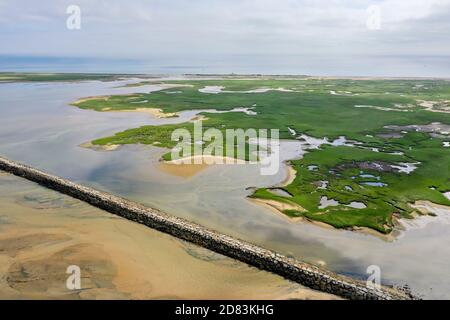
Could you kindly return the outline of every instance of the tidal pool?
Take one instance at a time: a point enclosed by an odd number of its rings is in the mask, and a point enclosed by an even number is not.
[[[273,189],[268,189],[268,191],[276,195],[278,195],[284,197],[291,197],[293,196],[284,190],[279,188],[271,188]]]
[[[330,207],[336,206],[340,206],[340,205],[357,209],[363,209],[367,207],[364,203],[354,201],[349,204],[346,205],[342,204],[334,199],[329,199],[325,196],[323,196],[322,198],[321,196],[320,202],[318,208],[320,209],[324,209]]]
[[[329,229],[306,223],[294,223],[283,214],[274,214],[273,210],[249,201],[245,198],[253,192],[248,187],[261,187],[276,186],[286,179],[288,172],[287,167],[281,163],[279,172],[273,176],[261,176],[259,165],[244,164],[238,165],[212,165],[187,176],[161,170],[160,156],[167,151],[156,147],[135,145],[125,146],[115,151],[97,151],[79,147],[83,143],[127,129],[143,125],[182,122],[194,117],[198,112],[189,111],[176,118],[157,119],[146,113],[110,112],[98,112],[79,109],[68,104],[82,97],[158,90],[158,86],[117,88],[131,81],[107,82],[92,82],[70,83],[18,83],[0,84],[0,154],[83,184],[114,193],[204,225],[208,227],[313,263],[323,265],[329,269],[363,279],[367,277],[366,270],[369,265],[380,265],[383,283],[403,285],[407,282],[415,292],[427,298],[450,298],[450,283],[442,280],[450,275],[450,226],[436,219],[422,227],[406,231],[400,238],[393,242],[387,242],[373,236],[349,231]],[[280,162],[304,155],[306,147],[327,143],[326,139],[316,139],[303,136],[301,141],[281,141],[282,156]]]

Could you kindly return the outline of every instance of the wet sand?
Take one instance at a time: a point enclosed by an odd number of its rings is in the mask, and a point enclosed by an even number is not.
[[[123,110],[110,110],[104,109],[101,111],[116,112],[134,112],[145,113],[149,114],[153,117],[158,119],[165,118],[178,117],[178,113],[167,113],[163,112],[163,110],[159,108],[135,108],[137,109]]]
[[[161,118],[176,117],[179,115],[176,113],[167,113],[163,112],[163,110],[159,108],[140,108],[125,110],[110,110],[112,109],[106,107],[101,109],[101,112],[136,112],[147,113],[151,115],[152,117],[157,118]],[[96,96],[92,97],[88,97],[79,99],[70,105],[77,106],[82,103],[94,100],[99,100],[108,101],[111,96]],[[131,98],[134,94],[128,94]],[[144,100],[144,102],[149,102],[146,100]],[[122,96],[127,96],[126,94]],[[134,103],[138,103],[140,102],[136,102]]]
[[[178,164],[167,162],[162,162],[158,165],[158,169],[165,173],[167,173],[171,175],[180,177],[185,178],[189,178],[194,176],[208,168],[208,164]]]
[[[196,299],[332,299],[336,297],[308,289],[279,277],[150,229],[109,214],[79,201],[9,175],[0,174],[0,299]],[[81,290],[69,291],[65,285],[68,276],[65,272],[69,265],[78,265],[81,269]]]
[[[86,142],[79,145],[80,147],[90,149],[97,151],[114,151],[120,148],[122,146],[120,145],[113,144],[101,145],[95,145],[90,142]]]
[[[301,218],[293,218],[289,217],[283,213],[283,211],[288,210],[296,210],[302,212],[306,211],[304,208],[299,205],[295,204],[292,201],[292,204],[284,202],[273,200],[266,199],[252,198],[248,198],[250,201],[258,204],[263,205],[276,210],[276,212],[281,214],[292,221],[305,221],[305,219]]]
[[[195,176],[209,167],[216,165],[229,165],[246,164],[247,161],[228,157],[207,155],[201,155],[199,156],[195,156],[187,157],[175,160],[167,161],[163,161],[158,165],[158,169],[163,172],[175,176],[185,178],[189,178]]]
[[[297,174],[296,170],[294,169],[290,163],[286,162],[283,164],[286,166],[287,170],[286,178],[279,184],[279,187],[284,187],[289,185],[294,182],[295,179]]]

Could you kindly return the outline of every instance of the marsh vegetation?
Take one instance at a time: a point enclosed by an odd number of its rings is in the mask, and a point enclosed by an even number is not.
[[[279,129],[281,139],[305,139],[305,136],[332,141],[344,138],[354,143],[325,143],[307,153],[303,158],[289,162],[297,172],[296,178],[282,189],[290,196],[272,192],[266,188],[258,188],[251,197],[295,205],[305,210],[283,210],[289,217],[302,217],[326,223],[338,228],[367,227],[383,233],[391,233],[396,218],[412,218],[415,211],[411,204],[420,200],[427,200],[438,204],[450,206],[450,201],[443,195],[450,190],[450,151],[445,147],[449,133],[450,115],[442,106],[450,102],[450,82],[443,80],[344,80],[305,78],[292,80],[222,80],[166,81],[165,84],[179,85],[175,94],[169,89],[155,92],[86,100],[74,104],[79,108],[99,111],[132,110],[138,108],[159,108],[165,113],[175,113],[187,110],[212,109],[222,111],[229,111],[239,108],[251,109],[254,113],[230,112],[204,112],[202,123],[205,128],[229,129]],[[179,124],[141,127],[128,130],[91,142],[96,145],[147,144],[170,148],[176,144],[170,138],[174,129],[183,128],[190,130],[192,123],[187,122]],[[338,205],[320,207],[322,197],[336,201]],[[414,168],[404,166],[413,163]],[[427,105],[423,101],[433,101]],[[355,207],[352,203],[362,204]]]

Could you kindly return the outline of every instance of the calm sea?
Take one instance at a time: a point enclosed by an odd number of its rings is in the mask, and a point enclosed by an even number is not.
[[[401,77],[443,77],[450,78],[450,57],[445,56],[334,56],[329,58],[295,55],[264,55],[182,56],[171,55],[150,57],[141,60],[131,59],[114,59],[50,57],[8,56],[0,56],[0,71],[33,72],[89,72],[112,73],[179,74],[193,73],[210,74],[271,74],[302,75],[337,76],[378,76]]]

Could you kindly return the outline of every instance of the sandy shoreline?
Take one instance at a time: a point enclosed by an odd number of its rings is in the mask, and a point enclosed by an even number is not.
[[[122,145],[111,144],[101,145],[95,145],[90,142],[86,142],[79,145],[79,147],[88,149],[92,149],[96,151],[114,151],[119,149]]]
[[[169,162],[161,161],[158,166],[158,169],[163,172],[171,175],[180,177],[185,178],[189,178],[194,176],[203,171],[209,167],[209,165],[205,164],[176,164]]]
[[[246,161],[228,157],[218,156],[204,155],[195,156],[187,157],[175,160],[167,161],[161,161],[158,167],[160,170],[171,175],[186,178],[190,178],[205,170],[210,166],[219,165],[246,164]]]
[[[209,165],[222,164],[226,165],[235,164],[246,164],[247,161],[240,159],[233,158],[225,156],[202,155],[196,155],[168,161],[164,162],[168,164],[181,165],[188,165],[193,164],[198,165],[202,164]]]
[[[281,214],[286,217],[291,221],[295,222],[297,221],[301,221],[305,220],[304,218],[300,217],[294,217],[292,218],[283,213],[284,210],[296,210],[301,212],[305,212],[306,210],[302,207],[299,205],[292,203],[293,204],[273,200],[257,198],[248,198],[250,201],[259,204],[269,207],[274,210],[278,213]]]
[[[338,299],[335,296],[308,289],[269,273],[261,271],[220,255],[145,227],[114,216],[79,201],[10,175],[2,176],[0,186],[1,213],[0,230],[0,298],[35,299]],[[70,265],[79,265],[82,273],[82,290],[69,291],[66,287],[66,268]]]
[[[171,113],[166,113],[160,108],[146,108],[138,107],[134,109],[122,109],[114,110],[106,107],[99,110],[95,110],[101,112],[135,112],[146,113],[151,115],[156,118],[164,118],[177,117],[178,113],[175,112]],[[106,95],[102,96],[92,96],[78,99],[70,104],[74,106],[79,106],[79,104],[90,101],[95,100],[99,100],[108,101],[114,95]],[[136,94],[121,94],[117,96],[133,96]],[[169,89],[174,86],[168,86]]]
[[[254,203],[260,206],[263,206],[269,209],[273,212],[282,217],[287,221],[293,224],[308,223],[322,228],[335,230],[338,231],[348,231],[355,232],[376,237],[383,240],[388,242],[392,242],[396,240],[403,230],[401,223],[396,223],[396,227],[392,232],[388,234],[384,234],[373,229],[365,227],[356,227],[339,229],[329,224],[323,222],[310,219],[303,217],[291,217],[285,214],[282,210],[297,210],[301,212],[307,211],[299,205],[298,207],[273,200],[262,199],[254,198],[248,198],[249,201]]]
[[[263,206],[283,217],[288,221],[295,223],[310,223],[323,228],[339,230],[347,230],[373,236],[388,242],[393,242],[404,233],[407,229],[402,221],[405,221],[395,216],[394,215],[393,220],[394,225],[393,229],[389,234],[385,234],[373,229],[365,227],[356,227],[341,229],[336,228],[331,225],[319,221],[315,221],[304,217],[289,217],[282,211],[287,210],[297,210],[304,213],[307,210],[297,204],[290,204],[274,200],[247,197],[247,199],[255,204]],[[420,217],[427,216],[436,215],[435,209],[448,210],[450,215],[450,207],[433,203],[429,201],[417,201],[410,206],[416,210],[415,219],[420,219]],[[297,172],[288,162],[284,162],[287,167],[287,177],[279,184],[274,186],[273,188],[281,188],[289,185],[295,180]]]
[[[287,167],[287,174],[284,180],[278,185],[275,187],[285,187],[291,184],[295,180],[297,173],[297,172],[293,167],[288,161],[282,163]]]
[[[135,108],[137,109],[123,110],[108,110],[104,109],[101,111],[112,112],[134,112],[145,113],[149,114],[154,117],[159,119],[166,118],[178,117],[178,113],[167,113],[163,112],[163,110],[159,108]]]

